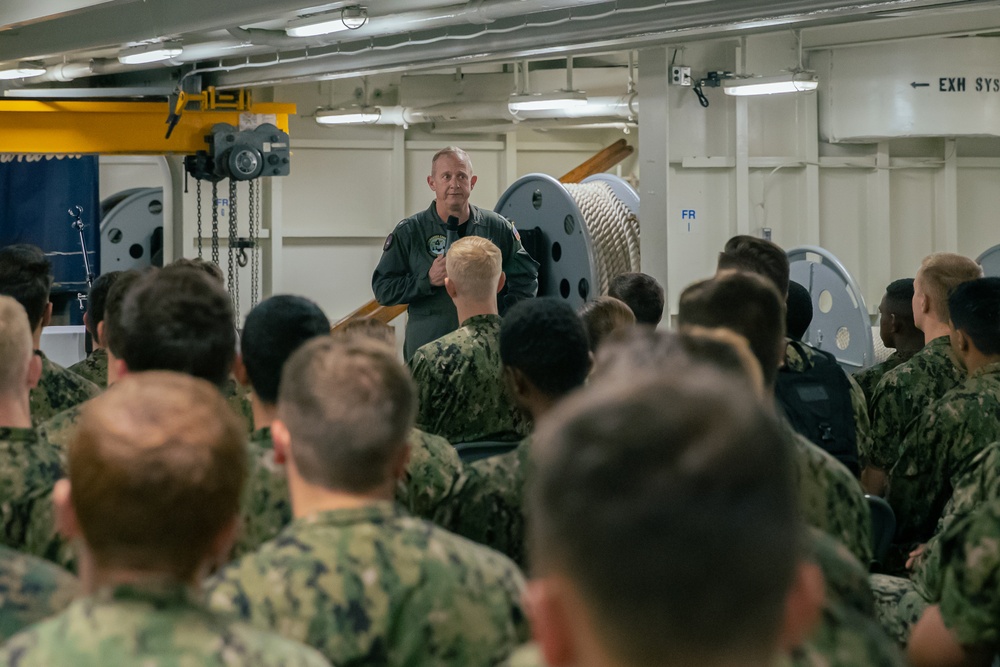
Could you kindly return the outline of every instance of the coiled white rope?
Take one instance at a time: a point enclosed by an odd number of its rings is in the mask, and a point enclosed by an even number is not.
[[[579,207],[591,239],[600,295],[607,295],[609,280],[622,273],[640,271],[639,220],[605,182],[592,182],[577,184],[565,184],[566,189]]]

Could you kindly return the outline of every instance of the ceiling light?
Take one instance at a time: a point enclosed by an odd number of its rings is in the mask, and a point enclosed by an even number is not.
[[[348,107],[350,108],[332,109],[325,109],[317,111],[315,115],[315,119],[317,123],[325,125],[342,124],[376,124],[381,117],[381,110],[377,107]]]
[[[286,35],[293,37],[309,37],[329,34],[346,30],[355,30],[364,26],[368,20],[367,9],[355,6],[356,7],[346,7],[338,11],[309,16],[289,22],[286,28]]]
[[[750,96],[812,91],[818,87],[818,78],[814,72],[791,72],[777,76],[728,79],[723,82],[723,89],[726,94],[737,96]]]
[[[586,94],[580,91],[568,90],[562,90],[551,93],[541,94],[534,94],[528,93],[510,95],[508,102],[509,112],[557,110],[583,106],[587,104]]]
[[[0,69],[0,80],[8,80],[33,77],[39,76],[46,73],[46,68],[42,63],[33,61],[23,61],[13,66]]]
[[[119,63],[131,65],[145,64],[173,59],[181,55],[183,51],[182,45],[178,42],[158,42],[137,45],[123,49],[118,56]]]

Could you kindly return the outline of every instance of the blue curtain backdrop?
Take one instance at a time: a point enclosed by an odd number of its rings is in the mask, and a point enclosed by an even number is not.
[[[86,276],[78,232],[71,227],[72,219],[67,211],[77,205],[83,208],[84,234],[93,273],[99,276],[100,216],[98,162],[97,156],[62,157],[15,155],[0,155],[0,247],[17,243],[28,243],[41,247],[52,263],[55,280],[53,294],[87,292]]]

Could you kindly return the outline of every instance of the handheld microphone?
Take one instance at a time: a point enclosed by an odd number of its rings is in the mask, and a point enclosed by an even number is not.
[[[449,250],[451,246],[459,237],[459,219],[455,216],[449,216],[446,225],[446,237],[445,254]]]

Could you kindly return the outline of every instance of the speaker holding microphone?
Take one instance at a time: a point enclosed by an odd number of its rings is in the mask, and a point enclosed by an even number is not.
[[[459,219],[455,216],[449,216],[446,222],[446,243],[444,252],[447,253],[453,243],[459,239]]]

